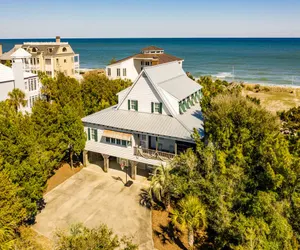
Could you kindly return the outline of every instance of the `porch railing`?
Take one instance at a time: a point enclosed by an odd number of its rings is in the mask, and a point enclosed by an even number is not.
[[[142,158],[153,159],[158,159],[163,161],[166,160],[170,160],[175,157],[175,154],[167,152],[158,151],[151,149],[142,148],[134,146],[134,155],[144,157]]]

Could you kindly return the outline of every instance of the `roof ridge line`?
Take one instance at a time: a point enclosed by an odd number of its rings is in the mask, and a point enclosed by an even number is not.
[[[177,78],[181,76],[184,76],[184,73],[183,73],[179,75],[168,79],[157,83],[157,84],[161,84],[170,80],[176,79]]]

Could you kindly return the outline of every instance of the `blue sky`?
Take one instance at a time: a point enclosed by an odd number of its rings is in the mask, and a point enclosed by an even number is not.
[[[205,0],[186,0],[182,1],[172,0],[103,0],[65,0],[61,1],[55,0],[48,1],[42,0],[0,0],[0,38],[32,38],[53,37],[57,35],[64,37],[300,37],[300,0]]]

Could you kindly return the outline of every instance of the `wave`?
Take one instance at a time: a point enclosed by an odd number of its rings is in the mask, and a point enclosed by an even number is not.
[[[223,79],[228,78],[233,78],[233,76],[232,72],[221,72],[215,75],[212,76],[214,77]]]

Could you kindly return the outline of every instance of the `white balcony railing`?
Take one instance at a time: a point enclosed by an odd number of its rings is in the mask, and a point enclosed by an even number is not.
[[[149,159],[156,159],[164,161],[166,160],[170,160],[174,158],[175,156],[175,154],[167,152],[159,151],[151,149],[149,149],[138,147],[134,147],[134,155],[143,157]]]

